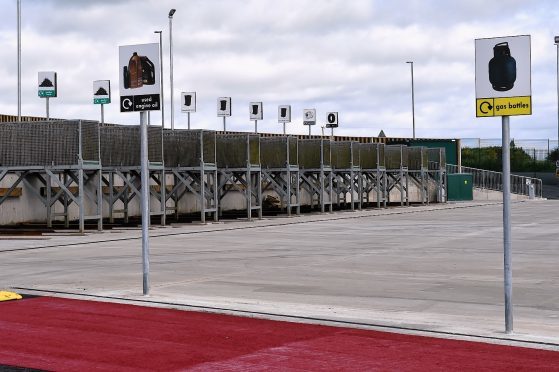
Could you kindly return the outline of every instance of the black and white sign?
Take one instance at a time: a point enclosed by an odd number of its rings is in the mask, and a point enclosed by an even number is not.
[[[291,121],[291,106],[289,105],[281,105],[279,106],[278,107],[278,123],[290,123]]]
[[[476,98],[495,98],[525,96],[531,96],[531,59],[530,36],[526,35],[516,36],[481,39],[475,39],[476,76]]]
[[[337,128],[338,126],[338,112],[328,112],[327,115],[326,127],[329,128]]]
[[[119,46],[120,105],[120,112],[160,110],[160,74],[159,43],[151,43],[149,44]]]
[[[250,120],[263,120],[263,107],[262,102],[251,102],[249,105],[249,110]]]
[[[217,100],[217,116],[220,117],[227,117],[231,116],[231,97],[219,97]]]
[[[51,97],[57,97],[57,73],[52,71],[44,71],[38,73],[38,96],[42,98]]]
[[[111,101],[111,97],[110,80],[98,80],[93,82],[93,104],[109,104]]]
[[[304,109],[303,114],[303,124],[306,125],[316,125],[316,109]]]
[[[196,92],[182,92],[181,95],[181,112],[196,112]]]

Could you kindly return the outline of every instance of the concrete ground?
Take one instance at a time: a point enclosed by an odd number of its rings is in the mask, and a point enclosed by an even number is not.
[[[63,233],[36,238],[0,238],[0,288],[14,288],[20,292],[87,296],[115,301],[139,300],[153,302],[158,306],[181,307],[185,305],[206,307],[211,311],[245,310],[247,315],[272,317],[276,315],[297,316],[320,322],[329,320],[371,325],[541,342],[559,350],[559,201],[536,200],[513,203],[513,269],[514,335],[504,335],[502,225],[502,207],[501,203],[479,202],[308,215],[290,218],[277,217],[251,222],[239,220],[206,225],[190,224],[151,228],[151,292],[149,297],[142,296],[141,233],[140,229],[122,229],[82,235]]]

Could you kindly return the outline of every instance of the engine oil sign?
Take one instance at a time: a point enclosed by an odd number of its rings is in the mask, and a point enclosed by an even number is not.
[[[476,100],[476,117],[482,117],[525,115],[532,115],[531,86],[531,58],[530,39],[529,35],[479,39],[475,39],[475,78]]]

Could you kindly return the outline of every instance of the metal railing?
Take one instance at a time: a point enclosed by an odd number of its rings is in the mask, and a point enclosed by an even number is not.
[[[502,191],[503,185],[503,173],[492,171],[462,166],[460,170],[457,165],[447,164],[447,174],[462,173],[471,173],[473,176],[474,187],[478,188],[498,191]],[[542,197],[542,179],[515,175],[511,175],[511,193],[515,194],[538,197],[538,199]]]

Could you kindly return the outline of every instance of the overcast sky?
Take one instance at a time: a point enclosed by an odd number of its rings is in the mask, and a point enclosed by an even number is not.
[[[59,96],[51,101],[51,117],[99,119],[99,107],[92,104],[92,80],[110,79],[113,90],[113,103],[105,106],[105,121],[115,123],[138,123],[139,113],[119,113],[118,93],[118,45],[159,42],[154,30],[163,30],[163,56],[167,127],[170,123],[168,10],[176,7],[173,25],[175,108],[175,128],[186,128],[186,115],[179,111],[180,91],[197,91],[199,111],[191,115],[192,128],[222,129],[222,122],[216,115],[216,99],[220,96],[232,96],[234,114],[228,121],[229,130],[252,130],[254,126],[249,120],[249,101],[264,101],[264,119],[259,125],[259,131],[280,132],[282,127],[277,123],[277,105],[292,104],[293,122],[287,126],[290,133],[306,133],[301,117],[303,108],[316,108],[320,125],[325,122],[326,111],[339,111],[340,127],[336,133],[342,135],[376,136],[382,128],[391,137],[411,136],[411,81],[409,61],[414,61],[416,122],[417,136],[434,138],[463,137],[500,138],[500,118],[475,118],[474,39],[523,34],[531,35],[533,116],[511,117],[511,136],[517,138],[557,138],[557,80],[555,35],[559,33],[559,8],[556,1],[484,0],[453,1],[315,0],[91,0],[22,0],[22,99],[24,115],[45,115],[45,101],[37,96],[37,71],[58,71]],[[0,18],[0,113],[17,114],[17,87],[16,0],[0,0],[2,4]],[[160,123],[160,112],[152,112],[152,123]],[[312,133],[321,132],[318,124]]]

